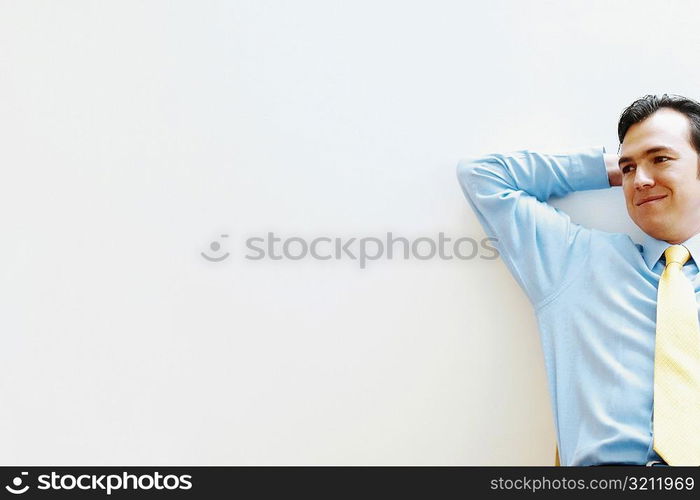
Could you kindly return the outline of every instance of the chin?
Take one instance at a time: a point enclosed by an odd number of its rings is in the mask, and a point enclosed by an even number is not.
[[[636,224],[643,232],[652,237],[659,240],[665,241],[667,238],[667,233],[664,229],[664,225],[650,225]]]

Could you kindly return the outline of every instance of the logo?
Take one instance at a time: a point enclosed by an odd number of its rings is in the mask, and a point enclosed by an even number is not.
[[[53,471],[49,474],[38,474],[36,488],[40,491],[51,490],[49,491],[68,490],[100,491],[109,495],[118,490],[132,491],[143,490],[189,490],[193,488],[192,476],[188,474],[183,475],[169,474],[164,475],[157,471],[149,474],[132,474],[125,472],[118,474],[64,474]],[[22,488],[23,480],[29,481],[22,476],[28,476],[28,472],[23,471],[20,476],[14,477],[11,485],[5,485],[6,490],[15,495],[21,495],[29,490],[30,485],[26,484]]]
[[[217,257],[218,256],[211,257],[203,252],[201,252],[202,257],[211,262],[220,262],[228,258],[230,254],[227,252],[221,256]],[[214,241],[209,245],[210,249],[214,252],[218,252],[221,247],[220,243],[218,241]],[[221,237],[224,238],[228,238],[228,234],[222,234]]]
[[[475,259],[494,260],[499,257],[499,249],[489,243],[499,241],[495,238],[483,238],[479,241],[470,237],[462,237],[455,239],[446,236],[444,232],[439,232],[437,238],[425,236],[414,238],[397,237],[391,232],[387,232],[384,238],[372,236],[343,238],[327,236],[307,237],[295,236],[282,238],[270,231],[265,236],[250,237],[245,240],[246,247],[253,253],[245,255],[245,259],[256,261],[267,259],[274,261],[285,260],[298,261],[304,259],[324,261],[333,260],[351,260],[358,261],[360,269],[365,269],[370,261],[384,259],[391,260],[395,258],[405,260],[414,259],[422,261],[434,259],[449,260],[470,260]],[[199,254],[209,262],[222,262],[232,254],[222,248],[222,244],[217,240],[210,242],[208,250]],[[221,234],[220,239],[228,238],[230,234]]]
[[[9,485],[5,486],[6,490],[14,494],[23,494],[29,489],[29,485],[24,486],[24,487],[19,489],[15,489]],[[11,481],[15,488],[19,488],[22,484],[24,478],[17,476]],[[29,472],[21,472],[21,476],[27,476]]]

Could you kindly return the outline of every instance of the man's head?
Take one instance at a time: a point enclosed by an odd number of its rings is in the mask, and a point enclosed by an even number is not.
[[[649,95],[636,101],[623,111],[618,126],[620,145],[619,167],[622,173],[622,185],[628,212],[633,221],[646,233],[653,237],[673,244],[680,243],[700,232],[700,104],[684,97],[664,94],[661,98]]]

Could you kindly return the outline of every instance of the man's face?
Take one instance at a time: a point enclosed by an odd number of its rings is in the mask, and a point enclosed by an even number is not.
[[[700,180],[698,176],[698,155],[690,142],[690,122],[684,114],[669,108],[661,108],[646,119],[631,126],[625,135],[621,148],[619,164],[622,174],[622,185],[628,212],[633,221],[646,233],[655,238],[674,244],[681,243],[700,231]]]

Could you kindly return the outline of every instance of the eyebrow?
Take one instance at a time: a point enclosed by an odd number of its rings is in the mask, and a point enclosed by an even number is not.
[[[678,152],[672,148],[668,146],[656,146],[651,148],[650,148],[645,151],[642,156],[647,156],[654,153],[663,151],[667,151],[678,156]],[[633,159],[628,156],[624,156],[619,158],[618,163],[620,165],[625,162],[631,161]]]

